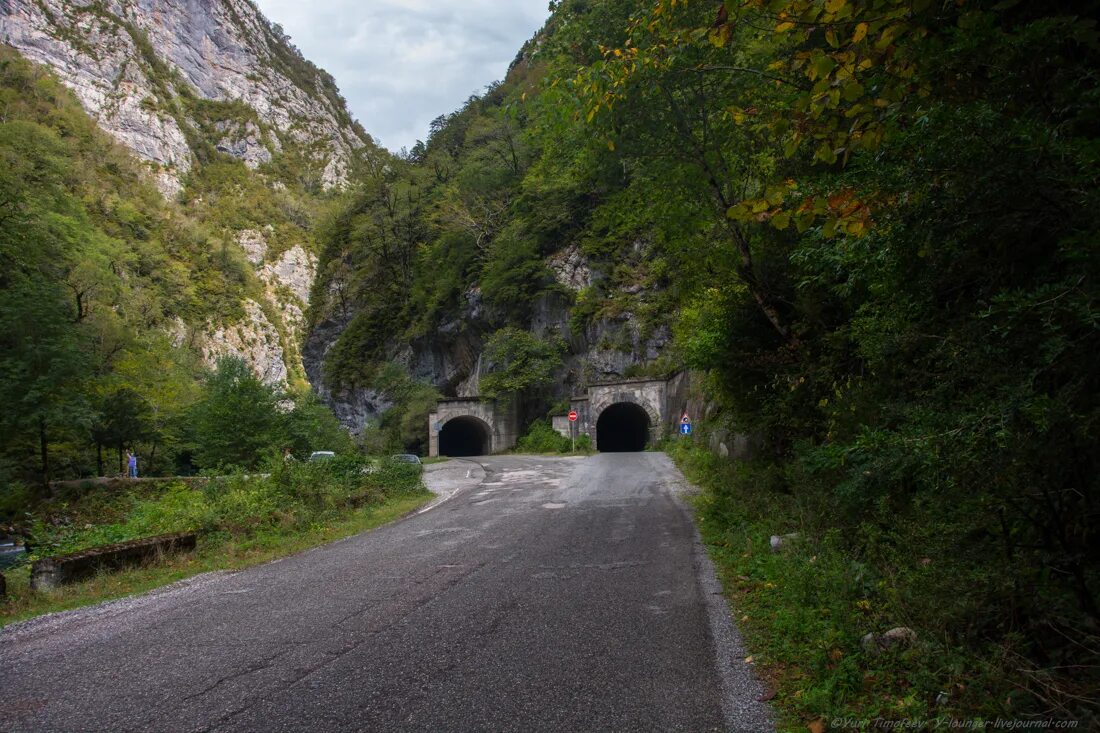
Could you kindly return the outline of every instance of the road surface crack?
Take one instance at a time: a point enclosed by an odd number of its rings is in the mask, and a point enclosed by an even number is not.
[[[185,701],[206,695],[220,686],[231,681],[271,667],[275,660],[287,652],[281,652],[251,664],[246,667],[246,668],[221,677],[201,691],[194,693],[183,698]]]

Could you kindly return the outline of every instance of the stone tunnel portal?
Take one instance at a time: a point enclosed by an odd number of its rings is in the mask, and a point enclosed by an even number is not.
[[[447,421],[442,427],[439,434],[439,455],[454,457],[476,456],[489,455],[491,451],[490,430],[489,426],[479,418],[471,416],[459,416]]]
[[[650,418],[644,408],[631,402],[619,402],[609,406],[601,412],[597,420],[596,430],[597,434],[596,446],[600,452],[635,452],[644,450],[649,440],[650,427]]]

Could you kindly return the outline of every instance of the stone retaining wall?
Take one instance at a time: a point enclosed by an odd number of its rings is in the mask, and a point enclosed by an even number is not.
[[[76,582],[92,576],[101,570],[113,570],[136,565],[169,553],[194,550],[196,543],[196,533],[177,533],[147,538],[89,549],[75,553],[34,561],[31,570],[31,588],[37,590],[49,590],[61,585]]]

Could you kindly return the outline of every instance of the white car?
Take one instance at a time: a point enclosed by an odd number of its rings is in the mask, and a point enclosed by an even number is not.
[[[335,458],[335,453],[332,451],[315,451],[310,454],[309,460],[310,462],[331,460]]]

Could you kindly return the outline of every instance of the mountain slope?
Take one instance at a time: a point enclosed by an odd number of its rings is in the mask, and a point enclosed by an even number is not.
[[[180,313],[172,328],[175,340],[192,342],[210,365],[221,355],[241,356],[268,384],[305,383],[299,346],[316,260],[312,220],[332,190],[345,186],[364,169],[376,168],[389,158],[351,117],[331,77],[303,58],[279,28],[269,23],[248,0],[72,2],[52,0],[3,0],[0,4],[0,39],[29,59],[46,65],[75,95],[101,128],[145,163],[163,196],[183,206],[180,212],[198,224],[222,263],[236,262],[239,298],[226,298],[224,292],[211,293],[211,307],[197,320]]]
[[[248,0],[221,0],[214,2],[143,0],[64,2],[60,0],[5,0],[0,5],[0,38],[30,59],[50,66],[104,129],[154,168],[161,190],[170,196],[178,193],[187,174],[209,144],[257,169],[287,148],[298,148],[316,182],[325,188],[344,184],[358,157],[372,147],[370,137],[351,119],[331,77],[305,60],[278,28],[269,23]]]

